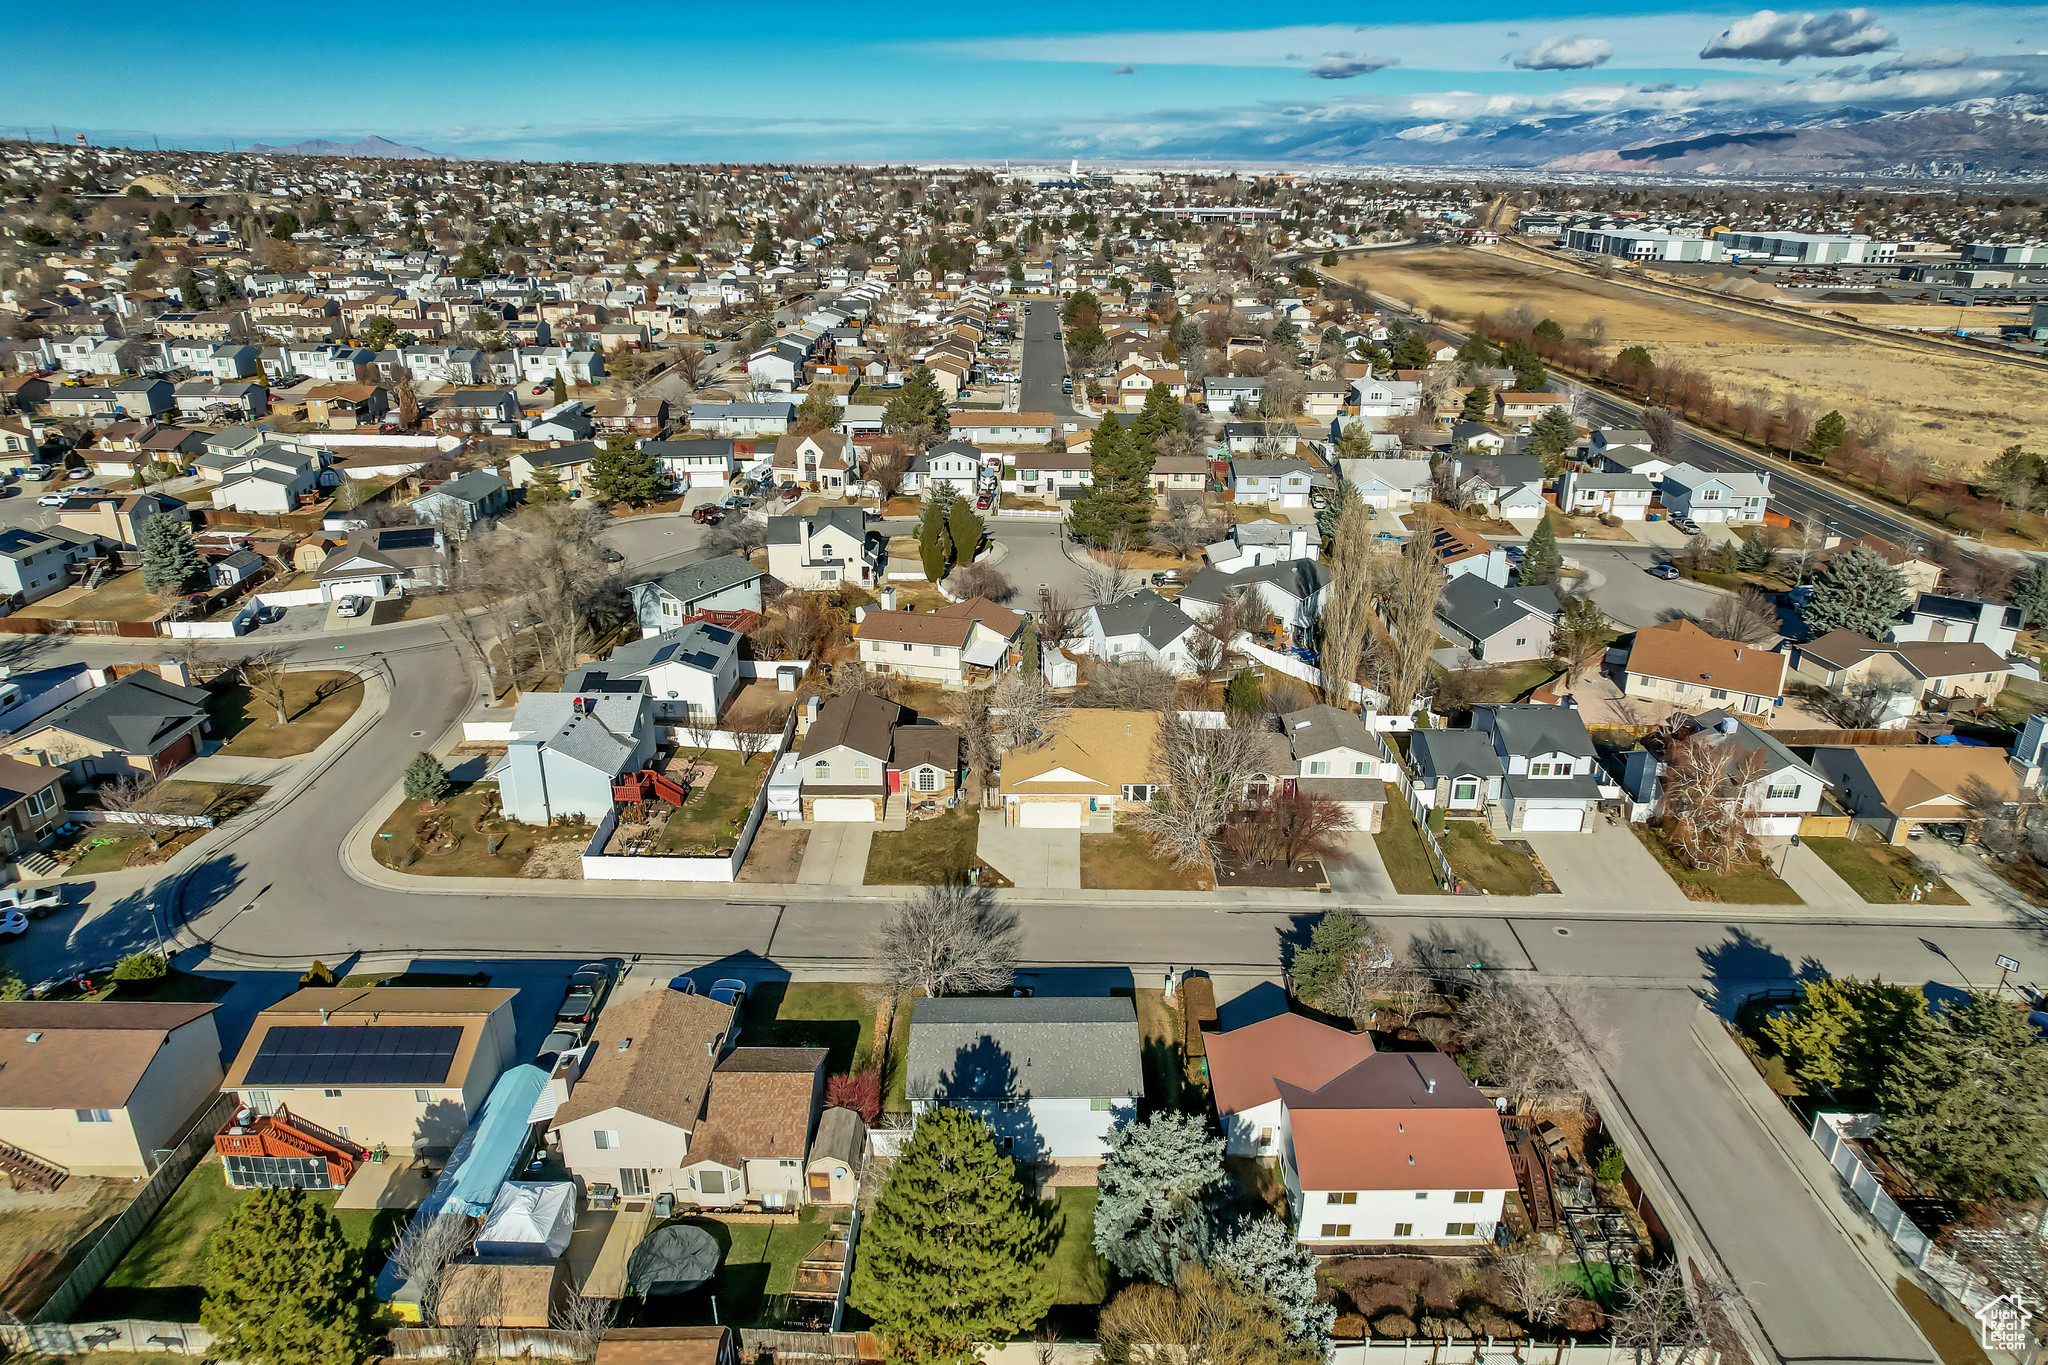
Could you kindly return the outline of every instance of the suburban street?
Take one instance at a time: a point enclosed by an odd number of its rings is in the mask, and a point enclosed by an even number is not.
[[[1066,371],[1064,343],[1060,336],[1058,300],[1040,299],[1020,302],[1016,316],[1022,327],[1022,372],[1020,410],[1026,412],[1047,412],[1062,420],[1074,420],[1085,426],[1094,426],[1099,418],[1076,415],[1074,402],[1062,391],[1062,381]],[[1032,308],[1027,315],[1021,311],[1027,304]]]

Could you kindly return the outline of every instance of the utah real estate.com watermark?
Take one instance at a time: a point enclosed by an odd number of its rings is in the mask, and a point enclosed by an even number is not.
[[[1996,1349],[2020,1352],[2029,1348],[2028,1325],[2033,1316],[2020,1294],[2009,1294],[1995,1299],[1976,1310],[1974,1315],[1980,1324],[1980,1344],[1987,1349]]]

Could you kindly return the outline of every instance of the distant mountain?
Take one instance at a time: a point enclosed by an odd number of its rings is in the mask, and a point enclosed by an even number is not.
[[[255,143],[245,150],[253,154],[410,160],[415,159],[453,159],[419,147],[392,142],[380,136],[370,135],[352,143],[339,143],[323,139],[316,139],[278,146]]]

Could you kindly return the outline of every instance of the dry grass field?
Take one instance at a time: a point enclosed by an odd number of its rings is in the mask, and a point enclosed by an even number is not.
[[[1526,264],[1506,255],[1461,248],[1426,248],[1351,258],[1334,272],[1456,324],[1526,305],[1537,315],[1554,318],[1572,338],[1601,337],[1613,349],[1641,343],[1660,361],[1700,371],[1733,399],[1802,405],[1810,416],[1838,408],[1876,442],[1946,468],[1966,470],[2028,435],[2014,415],[2032,412],[2042,385],[2042,374],[2027,368],[1924,351],[1818,330],[1789,316],[1783,321],[1688,300],[1663,297],[1618,283]],[[1955,309],[1911,310],[1902,304],[1888,309],[1841,307],[1851,314],[1900,312],[1936,323],[1953,320]],[[1983,326],[1991,309],[1971,321]]]

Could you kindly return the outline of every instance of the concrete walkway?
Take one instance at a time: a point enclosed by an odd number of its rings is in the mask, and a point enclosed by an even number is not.
[[[813,823],[797,880],[799,885],[860,886],[864,884],[866,867],[876,826],[871,823]]]
[[[1078,830],[1028,829],[1009,827],[1001,810],[980,811],[977,850],[979,857],[1007,877],[1016,888],[1081,888],[1079,861],[1079,834]]]
[[[1770,867],[1810,906],[1818,908],[1837,906],[1845,909],[1862,907],[1865,903],[1860,895],[1805,843],[1795,848],[1784,842],[1775,847],[1766,847],[1765,854]]]

